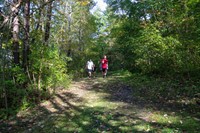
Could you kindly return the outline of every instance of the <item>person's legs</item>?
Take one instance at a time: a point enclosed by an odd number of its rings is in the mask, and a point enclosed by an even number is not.
[[[91,77],[91,71],[89,71],[89,77]]]
[[[104,69],[102,67],[102,75],[104,78]]]
[[[91,75],[92,70],[88,69],[88,76],[90,79]]]
[[[103,68],[102,70],[102,74],[103,78],[106,77],[106,69]]]
[[[107,69],[105,69],[105,74],[103,75],[107,76]]]

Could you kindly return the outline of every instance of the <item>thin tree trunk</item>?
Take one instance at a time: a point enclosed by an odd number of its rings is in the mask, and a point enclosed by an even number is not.
[[[71,55],[71,39],[70,35],[71,31],[71,26],[72,12],[72,8],[71,10],[72,7],[71,6],[69,7],[70,9],[68,17],[68,30],[69,36],[68,45],[67,56],[70,57]]]
[[[18,38],[19,34],[19,15],[18,17],[19,12],[19,8],[21,4],[21,0],[14,0],[14,2],[13,0],[14,4],[11,9],[11,12],[12,10],[14,16],[13,19],[14,17],[13,22],[13,52],[14,60],[14,64],[18,64],[19,66],[20,61],[19,46],[19,36]]]
[[[46,44],[50,36],[50,32],[51,24],[52,10],[53,7],[52,6],[53,1],[51,1],[48,3],[47,14],[47,19],[45,29],[45,37],[44,40]]]
[[[24,21],[25,34],[25,38],[23,50],[23,67],[26,73],[26,69],[28,65],[28,58],[30,47],[29,41],[29,37],[30,21],[30,0],[26,0],[24,11],[25,16]]]
[[[19,64],[19,55],[20,57],[19,50],[19,40],[18,36],[19,30],[19,20],[17,15],[14,19],[13,24],[13,50],[14,60],[14,64]]]
[[[0,53],[1,51],[0,55],[0,57],[2,53],[2,60],[0,59],[1,62],[0,63],[1,67],[0,68],[1,69],[0,72],[2,69],[2,74],[1,72],[2,76],[2,85],[0,85],[0,87],[2,87],[4,99],[5,101],[5,107],[6,111],[8,111],[8,107],[7,96],[5,84],[5,65],[6,67],[5,63],[6,53],[3,49],[2,46],[1,37],[0,39]]]
[[[7,94],[5,84],[5,54],[7,54],[3,52],[3,76],[2,74],[3,82],[3,90],[4,94],[5,106],[6,112],[7,110],[8,111],[8,107]],[[8,113],[8,112],[7,112],[7,113]]]

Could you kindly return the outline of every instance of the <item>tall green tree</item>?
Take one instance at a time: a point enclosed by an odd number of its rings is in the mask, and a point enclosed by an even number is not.
[[[184,0],[180,1],[174,0],[164,0],[166,1],[152,0],[145,1],[137,0],[123,0],[119,1],[107,0],[107,2],[117,21],[114,22],[112,27],[111,34],[114,41],[115,39],[115,46],[116,52],[120,52],[122,56],[122,60],[126,59],[123,64],[126,69],[133,70],[135,68],[142,71],[151,72],[158,72],[171,70],[176,73],[185,73],[192,74],[193,71],[199,71],[199,62],[198,64],[199,56],[199,46],[198,33],[199,29],[197,21],[199,12],[198,8],[199,2],[198,0]]]
[[[4,94],[0,99],[1,104],[0,111],[5,111],[7,114],[12,113],[7,110],[13,110],[17,108],[21,108],[26,107],[29,103],[33,102],[37,102],[48,97],[56,91],[56,86],[60,85],[65,82],[67,86],[69,82],[69,78],[67,74],[67,67],[66,57],[60,56],[59,46],[56,39],[53,36],[53,30],[56,24],[57,23],[52,23],[57,20],[52,15],[59,16],[54,12],[58,9],[60,1],[48,0],[42,1],[28,0],[24,1],[18,0],[11,1],[5,1],[3,4],[1,1],[1,9],[0,13],[1,29],[0,35],[1,39],[1,49],[0,53],[2,65],[0,72],[2,74],[0,78],[2,82],[0,91]]]

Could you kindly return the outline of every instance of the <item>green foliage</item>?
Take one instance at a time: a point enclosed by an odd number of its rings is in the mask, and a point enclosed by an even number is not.
[[[192,77],[199,72],[199,63],[198,61],[200,57],[199,54],[199,16],[200,12],[199,7],[199,1],[193,0],[188,0],[178,1],[174,0],[168,1],[161,1],[157,0],[151,1],[137,1],[124,0],[120,1],[106,0],[110,7],[108,14],[110,15],[110,36],[109,36],[112,40],[112,54],[116,58],[114,62],[121,62],[120,64],[114,63],[120,66],[122,63],[123,68],[133,72],[138,70],[144,73],[154,73],[162,75],[165,74],[173,74],[177,73],[185,75],[188,75],[188,77]]]
[[[59,53],[64,57],[62,58],[70,58],[70,60],[66,59],[68,72],[72,78],[76,78],[85,76],[85,64],[88,59],[91,58],[95,57],[96,53],[92,50],[91,50],[94,44],[93,41],[92,35],[95,31],[96,30],[95,17],[90,13],[89,9],[91,5],[90,6],[91,3],[87,5],[87,0],[82,2],[78,1],[65,1],[63,0],[61,3],[60,10],[55,12],[57,17],[58,17],[54,23],[55,27],[52,28],[52,34],[53,38],[51,38],[53,42],[56,42],[58,46],[56,47],[59,49]]]
[[[61,82],[64,83],[64,82],[68,83],[69,79],[67,75],[66,66],[67,66],[66,61],[67,63],[68,58],[60,56],[58,50],[56,46],[52,47],[47,47],[40,44],[36,44],[37,46],[33,48],[30,58],[32,65],[30,68],[30,70],[32,74],[36,79],[32,79],[37,81],[37,84],[41,84],[41,88],[37,88],[39,89],[43,88],[44,89],[50,88],[58,86]],[[41,81],[41,83],[38,82]]]
[[[30,35],[22,28],[23,22],[19,25],[20,30],[19,41],[19,57],[20,63],[16,65],[12,63],[13,57],[13,49],[12,28],[9,24],[5,24],[0,33],[0,63],[1,67],[0,72],[3,73],[0,78],[0,99],[2,104],[1,108],[5,115],[5,103],[7,97],[8,103],[7,113],[15,107],[15,110],[24,109],[29,106],[32,101],[36,103],[46,98],[53,94],[58,86],[62,86],[67,87],[70,82],[70,78],[77,78],[85,76],[85,64],[88,59],[92,59],[97,66],[102,55],[107,54],[109,61],[109,70],[127,70],[132,72],[139,71],[144,74],[173,75],[179,74],[186,78],[193,80],[200,78],[200,44],[200,4],[199,0],[172,0],[168,1],[152,0],[145,1],[123,0],[118,1],[114,0],[106,0],[109,5],[108,10],[104,13],[97,11],[93,14],[88,10],[93,6],[91,0],[77,1],[70,0],[68,1],[60,0],[62,1],[54,1],[55,6],[53,6],[52,13],[53,13],[50,24],[50,28],[46,25],[48,5],[42,1],[33,1],[30,10],[35,11],[30,17]],[[28,67],[24,68],[23,53],[26,49],[23,43],[29,43],[30,48],[27,66]],[[10,18],[12,11],[1,3],[2,7],[2,13],[7,17],[0,17],[0,22],[3,22],[5,18]],[[198,92],[198,85],[194,85],[189,93],[191,85],[181,89],[187,94],[191,95]],[[22,10],[24,5],[22,4],[18,14],[20,19],[26,16]],[[167,92],[167,87],[157,88],[159,92]],[[47,31],[50,36],[49,40],[43,39]],[[151,82],[145,78],[141,81],[146,81]],[[152,92],[151,97],[155,96]],[[12,23],[12,19],[8,22]]]
[[[10,73],[14,76],[16,84],[20,85],[26,82],[27,82],[27,78],[23,70],[20,66],[15,66],[11,68],[11,72],[13,73]]]
[[[142,101],[146,101],[150,103],[164,104],[165,105],[171,109],[178,110],[183,110],[188,113],[195,113],[198,109],[197,100],[194,96],[199,93],[200,93],[200,91],[198,88],[200,85],[199,81],[194,79],[193,80],[189,80],[184,78],[180,75],[172,78],[171,76],[167,77],[150,76],[137,73],[128,75],[121,72],[120,74],[125,83],[131,85],[134,89],[134,97],[136,97]],[[171,108],[170,105],[175,105]]]
[[[132,74],[127,71],[118,71],[111,74],[106,80],[102,78],[96,78],[91,80],[85,79],[76,82],[70,91],[62,91],[54,97],[56,102],[50,100],[42,104],[42,108],[37,108],[20,113],[22,123],[26,120],[23,127],[21,127],[21,123],[14,123],[14,128],[8,131],[22,132],[26,131],[39,132],[81,132],[97,133],[100,132],[164,132],[171,132],[180,133],[185,132],[194,133],[199,131],[199,117],[198,106],[191,108],[189,106],[194,104],[186,101],[187,96],[182,93],[183,92],[181,88],[185,86],[190,86],[188,82],[183,85],[180,84],[180,78],[172,79],[161,78],[138,74]],[[172,99],[171,95],[178,95]],[[77,87],[82,89],[77,92]],[[27,129],[27,125],[31,125],[31,127]],[[7,127],[3,125],[2,128]],[[89,87],[90,91],[87,91]],[[174,90],[180,93],[174,92]]]
[[[6,96],[7,98],[8,106],[7,111],[5,107],[5,110],[7,114],[8,115],[13,114],[18,110],[16,109],[22,105],[22,100],[26,95],[26,90],[21,88],[18,85],[17,87],[18,83],[17,85],[13,80],[6,80],[5,83],[5,89],[4,96],[3,98]],[[4,100],[5,99],[0,99],[3,100],[5,102]]]
[[[155,27],[151,26],[149,26],[144,29],[141,33],[140,37],[133,39],[134,51],[134,52],[136,56],[135,60],[136,66],[137,67],[145,73],[153,73],[151,72],[161,73],[173,71],[174,73],[177,68],[180,68],[180,61],[181,59],[179,53],[180,55],[178,48],[180,48],[181,44],[178,40],[172,37],[162,37],[159,31]]]
[[[7,114],[14,113],[18,110],[23,110],[30,106],[33,103],[37,103],[42,100],[50,97],[56,90],[58,86],[62,86],[66,87],[69,85],[70,81],[68,74],[67,76],[66,62],[68,59],[60,56],[58,51],[56,47],[48,47],[40,45],[37,45],[37,49],[32,48],[32,51],[30,56],[29,57],[31,64],[28,69],[28,74],[26,75],[21,67],[17,66],[10,68],[5,69],[7,70],[11,70],[11,75],[13,76],[13,80],[9,79],[11,77],[6,77],[5,81],[4,82],[5,88],[5,92],[2,91],[4,90],[0,90],[5,95],[2,95],[1,100],[2,103],[6,101],[4,99],[6,95],[6,97],[8,102],[8,108],[6,111],[2,105],[1,107],[1,111]]]

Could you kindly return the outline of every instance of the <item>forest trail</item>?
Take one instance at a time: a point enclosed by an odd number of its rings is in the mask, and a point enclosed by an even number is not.
[[[48,101],[42,103],[37,107],[31,110],[27,110],[19,113],[17,116],[17,120],[15,119],[9,121],[7,127],[4,126],[4,129],[0,132],[22,132],[26,133],[31,132],[59,132],[57,133],[64,132],[115,132],[132,131],[134,126],[135,126],[139,123],[147,121],[150,113],[146,110],[133,104],[131,100],[132,99],[131,94],[132,90],[128,86],[124,86],[117,84],[111,86],[106,82],[113,82],[108,79],[99,78],[87,79],[86,78],[79,81],[74,81],[69,89],[61,89],[56,93],[55,97]],[[126,87],[124,88],[114,88],[116,87]],[[147,126],[147,128],[143,130],[149,130]],[[120,89],[124,89],[123,91]]]
[[[160,123],[152,118],[159,112],[152,111],[149,107],[142,105],[145,103],[139,102],[141,103],[135,102],[138,100],[133,97],[134,89],[118,80],[117,76],[115,77],[109,77],[105,79],[101,77],[89,79],[87,78],[80,79],[79,81],[74,81],[68,89],[60,88],[52,99],[42,103],[35,108],[30,110],[26,110],[17,114],[17,118],[13,118],[13,120],[10,120],[0,128],[0,133],[8,132],[13,133],[17,132],[24,133],[66,133],[70,132],[75,133],[89,133],[87,132],[96,133],[110,133],[117,132],[115,133],[126,132],[147,132],[151,131],[160,132],[165,128],[174,127],[170,123],[168,117],[172,117],[168,115],[173,115],[174,111],[168,114],[163,114],[164,119],[166,118],[168,124]]]

